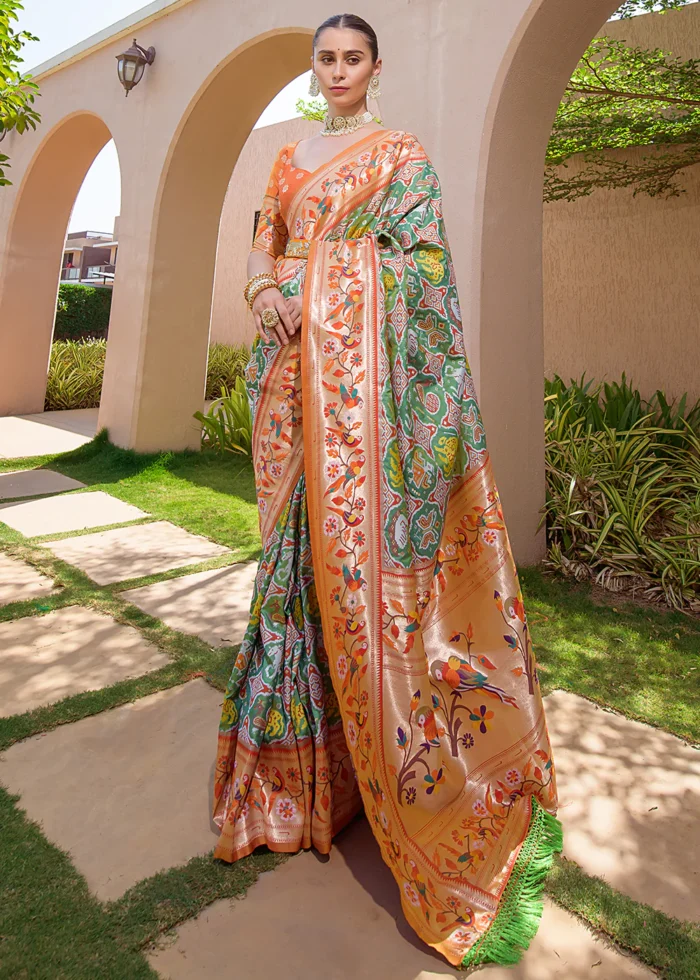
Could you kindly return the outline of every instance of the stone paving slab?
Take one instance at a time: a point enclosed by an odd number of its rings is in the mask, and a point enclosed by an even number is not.
[[[70,606],[39,616],[32,616],[0,624],[0,716],[22,713],[79,692],[100,689],[118,681],[138,676],[170,663],[167,655],[145,639],[137,629],[117,622],[109,616],[81,606]]]
[[[0,473],[0,500],[11,498],[28,497],[52,493],[57,493],[85,487],[83,483],[51,470],[38,468],[20,471],[12,471]]]
[[[152,523],[113,529],[49,543],[45,545],[60,558],[81,569],[97,584],[102,585],[158,573],[192,564],[229,552],[228,548],[214,543],[202,536],[195,535],[167,521],[157,521]]]
[[[218,569],[209,570],[123,592],[121,596],[149,614],[162,620],[171,627],[186,633],[197,635],[212,646],[233,645],[241,641],[248,624],[254,579],[258,567],[256,562],[246,562]]]
[[[24,416],[7,416],[0,418],[0,457],[8,458],[29,457],[73,450],[90,441],[94,437],[97,423],[97,409],[86,409],[69,412],[50,412]]]
[[[54,586],[53,581],[39,572],[32,566],[20,560],[11,558],[0,552],[0,607],[15,602],[46,596],[58,590]],[[2,657],[2,652],[0,647],[0,662]]]
[[[0,755],[0,782],[22,797],[19,804],[41,827],[46,836],[66,851],[100,900],[115,900],[139,880],[213,849],[217,839],[216,829],[211,823],[209,814],[222,695],[199,679],[19,742]]]
[[[78,530],[129,521],[149,516],[147,513],[102,491],[92,491],[26,501],[0,504],[0,521],[29,537]]]
[[[60,410],[0,418],[0,458],[30,457],[52,453],[69,451],[92,440],[97,432],[99,408]],[[204,412],[206,413],[213,400],[204,401]]]
[[[559,814],[564,828],[564,854],[590,874],[600,876],[621,892],[680,919],[700,921],[700,752],[671,735],[600,708],[585,699],[558,690],[544,699],[557,774],[560,806]]]
[[[25,414],[21,418],[38,423],[47,427],[52,427],[65,430],[91,438],[96,434],[98,421],[99,407],[84,409],[52,410],[39,413]]]
[[[178,926],[174,944],[148,954],[149,962],[164,980],[203,980],[220,976],[225,963],[235,962],[235,975],[250,980],[266,980],[279,974],[286,980],[437,980],[467,977],[422,943],[405,922],[400,906],[397,887],[365,820],[360,818],[336,838],[328,860],[307,851],[259,878],[241,901],[216,901],[197,917]],[[490,966],[475,974],[487,980],[650,980],[654,975],[634,960],[608,948],[571,915],[547,901],[539,932],[518,966],[506,968]]]

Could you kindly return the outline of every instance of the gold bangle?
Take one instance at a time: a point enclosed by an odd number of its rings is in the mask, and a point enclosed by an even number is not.
[[[247,300],[250,309],[252,309],[253,303],[257,295],[264,290],[270,288],[278,288],[277,282],[273,279],[267,280],[260,280],[253,284],[248,291]]]
[[[266,280],[275,279],[273,272],[263,273],[265,272],[256,274],[249,279],[244,288],[244,293],[255,283],[259,281]]]
[[[264,288],[277,287],[277,283],[275,277],[269,273],[260,273],[252,277],[247,283],[243,291],[245,299],[250,308],[256,294]]]

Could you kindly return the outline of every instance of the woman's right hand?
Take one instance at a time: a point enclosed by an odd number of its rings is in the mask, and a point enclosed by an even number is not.
[[[257,329],[264,341],[270,343],[270,336],[276,340],[278,336],[280,345],[286,345],[294,335],[296,330],[285,299],[280,290],[275,287],[269,287],[259,292],[253,302],[252,309]],[[262,323],[261,316],[263,310],[272,308],[276,309],[280,319],[274,328],[265,328]]]

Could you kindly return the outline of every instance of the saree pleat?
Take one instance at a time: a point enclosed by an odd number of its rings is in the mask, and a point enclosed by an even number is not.
[[[214,855],[233,862],[263,843],[278,851],[294,851],[312,846],[324,854],[330,849],[331,839],[359,809],[359,799],[326,658],[313,579],[304,478],[302,474],[279,520],[255,580],[250,621],[227,687],[220,728],[215,785],[214,819],[222,831]]]
[[[224,841],[216,853],[230,860],[246,851],[229,843],[238,837],[281,848],[279,832],[262,815],[288,806],[290,785],[266,782],[269,764],[262,754],[246,763],[246,788],[241,790],[237,741],[250,741],[248,693],[265,674],[267,707],[258,723],[271,737],[261,748],[271,754],[280,744],[271,711],[293,720],[300,703],[310,723],[310,745],[333,747],[336,777],[326,785],[310,762],[306,793],[291,800],[299,810],[290,844],[316,843],[313,820],[326,814],[330,836],[362,804],[382,853],[400,888],[403,912],[416,933],[455,965],[516,961],[537,928],[544,874],[561,842],[553,764],[525,609],[465,351],[455,278],[443,223],[439,181],[422,147],[411,133],[388,131],[367,136],[312,174],[292,167],[293,146],[283,148],[274,164],[254,246],[274,255],[277,280],[284,295],[303,295],[302,340],[281,348],[256,342],[247,376],[254,415],[254,457],[263,549],[251,622],[226,695],[232,714],[221,728],[216,807]],[[310,709],[303,671],[308,661],[323,680],[323,699]],[[308,259],[292,258],[298,241],[306,244]]]

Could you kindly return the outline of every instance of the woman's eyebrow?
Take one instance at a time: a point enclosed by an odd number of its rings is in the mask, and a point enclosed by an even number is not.
[[[342,52],[347,55],[355,54],[353,55],[362,55],[365,53],[361,50],[357,49],[358,50],[353,49]],[[333,55],[335,52],[331,50],[318,50],[318,55],[328,54]]]

